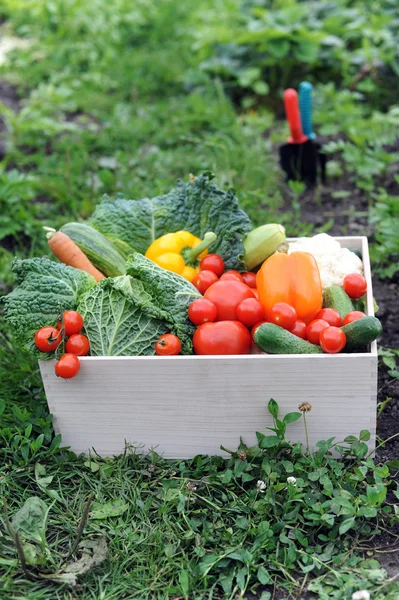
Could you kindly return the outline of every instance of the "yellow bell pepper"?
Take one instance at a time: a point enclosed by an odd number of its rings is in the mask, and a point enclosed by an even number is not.
[[[199,261],[206,256],[208,252],[207,248],[216,240],[216,234],[210,232],[205,235],[203,240],[186,231],[177,231],[179,232],[165,234],[153,242],[146,251],[145,256],[163,268],[178,274],[185,278],[191,282],[195,277],[199,271]]]

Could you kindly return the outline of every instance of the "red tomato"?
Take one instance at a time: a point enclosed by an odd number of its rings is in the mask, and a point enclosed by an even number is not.
[[[217,308],[217,317],[216,321],[237,321],[237,315],[236,311],[239,304],[247,298],[254,298],[254,295],[251,289],[246,285],[240,281],[224,280],[226,281],[219,280],[206,290],[205,294],[205,298],[211,301]]]
[[[63,322],[64,332],[66,336],[71,336],[71,335],[80,333],[83,327],[83,318],[79,313],[75,311],[70,310],[63,313]]]
[[[204,298],[200,298],[193,301],[189,307],[188,312],[188,317],[192,323],[196,325],[200,325],[206,322],[212,322],[216,320],[217,314],[217,309],[215,305],[210,301]]]
[[[247,298],[240,303],[237,308],[236,312],[238,320],[242,323],[248,327],[251,327],[261,320],[265,318],[264,309],[261,303],[257,299],[253,298]]]
[[[354,321],[362,318],[366,316],[364,312],[358,311],[350,311],[345,317],[343,321],[343,325],[346,325]]]
[[[223,273],[225,268],[225,264],[223,260],[219,255],[213,254],[209,254],[200,261],[200,267],[201,271],[208,270],[214,272],[219,278]]]
[[[251,288],[256,288],[256,274],[252,272],[245,272],[240,274],[243,282]]]
[[[238,271],[232,270],[228,270],[219,278],[222,280],[236,280],[242,282],[243,280],[242,276],[241,275]]]
[[[333,309],[329,308],[326,308],[319,311],[316,316],[316,319],[321,319],[327,321],[331,326],[340,327],[342,324],[342,319],[338,312]]]
[[[322,331],[330,327],[330,324],[326,321],[322,319],[315,319],[308,324],[306,330],[306,336],[308,341],[314,344],[320,345],[320,335]]]
[[[169,356],[178,355],[181,350],[181,343],[180,339],[176,336],[172,334],[165,334],[158,339],[155,345],[155,351],[157,355],[162,356]]]
[[[367,284],[366,280],[362,275],[353,273],[346,276],[344,280],[343,285],[345,291],[351,299],[355,299],[359,298],[364,295],[367,289]]]
[[[292,333],[298,337],[299,337],[306,340],[307,338],[307,327],[305,322],[301,320],[297,320],[294,325],[294,327],[289,331]]]
[[[341,351],[345,347],[346,343],[346,336],[344,332],[338,327],[331,326],[321,331],[320,336],[320,345],[324,352],[333,354]]]
[[[80,369],[80,362],[78,357],[73,354],[65,353],[60,358],[57,362],[55,366],[55,372],[57,376],[66,379],[72,378],[76,376]]]
[[[253,342],[253,340],[254,334],[257,328],[261,325],[265,323],[267,323],[267,321],[260,321],[254,325],[251,330],[251,336]]]
[[[247,328],[241,323],[237,321],[223,321],[214,323],[205,323],[199,326],[193,336],[193,342],[194,350],[197,355],[221,355],[244,354],[249,353],[251,348],[251,337]]]
[[[38,330],[35,335],[34,340],[35,344],[40,351],[45,352],[51,352],[55,350],[60,343],[62,338],[60,331],[56,328],[50,326],[46,326]]]
[[[207,270],[202,271],[193,279],[192,284],[198,289],[201,294],[204,294],[209,287],[219,280],[217,276],[213,271]]]
[[[297,319],[297,314],[295,308],[284,302],[278,302],[271,308],[270,313],[269,320],[273,323],[282,327],[285,329],[290,330],[294,326]]]
[[[67,353],[75,354],[77,356],[84,356],[88,354],[90,348],[90,344],[88,339],[85,335],[81,334],[74,334],[67,340],[65,349]]]

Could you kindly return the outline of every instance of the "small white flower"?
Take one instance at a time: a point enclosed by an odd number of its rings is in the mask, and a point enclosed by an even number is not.
[[[264,493],[266,489],[266,483],[262,480],[258,480],[256,485],[257,489],[260,493]]]
[[[297,481],[295,477],[291,476],[287,478],[287,482],[289,485],[296,486],[296,481]]]
[[[361,590],[354,592],[352,595],[352,600],[370,600],[370,593],[366,590]]]

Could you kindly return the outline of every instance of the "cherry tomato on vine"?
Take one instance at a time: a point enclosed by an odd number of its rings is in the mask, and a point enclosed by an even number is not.
[[[358,311],[350,311],[345,317],[343,321],[343,325],[346,325],[354,321],[362,318],[366,316],[364,312]]]
[[[223,321],[212,323],[205,323],[199,326],[195,332],[193,338],[193,342],[194,350],[197,355],[223,355],[242,354],[249,353],[251,348],[251,337],[247,328],[241,323],[237,321]]]
[[[247,298],[254,298],[254,295],[251,289],[246,285],[240,281],[226,280],[219,280],[210,287],[205,293],[205,298],[211,301],[217,307],[217,316],[216,321],[237,321],[237,308],[240,303]]]
[[[330,327],[330,324],[326,321],[322,319],[315,319],[308,324],[306,330],[306,336],[308,341],[314,344],[320,345],[320,335],[322,331]]]
[[[363,276],[359,274],[354,273],[346,276],[344,280],[343,285],[345,291],[351,299],[355,299],[359,298],[364,295],[367,289],[367,284],[366,280]]]
[[[324,308],[317,313],[316,318],[317,319],[321,319],[327,321],[331,326],[340,327],[342,324],[342,319],[338,312],[331,308]]]
[[[90,349],[90,344],[88,339],[85,335],[81,334],[74,334],[70,336],[66,343],[65,349],[67,353],[75,354],[77,356],[83,356],[87,355]]]
[[[70,310],[63,313],[63,320],[64,332],[66,336],[71,336],[71,335],[80,333],[83,327],[83,318],[77,311]]]
[[[245,272],[240,274],[243,282],[251,288],[256,288],[256,274],[252,272]]]
[[[202,271],[193,279],[192,284],[198,289],[201,294],[204,294],[209,287],[213,284],[218,281],[218,277],[213,271],[207,270]]]
[[[320,334],[320,345],[324,352],[333,354],[341,351],[345,347],[346,343],[346,336],[344,332],[338,327],[330,326],[322,331]]]
[[[216,320],[217,316],[217,309],[215,305],[210,301],[204,298],[198,298],[191,303],[188,309],[188,317],[192,323],[196,325],[200,325],[206,322],[212,322]]]
[[[307,327],[305,322],[301,320],[297,320],[294,325],[290,332],[298,337],[299,337],[306,340],[307,339],[307,335],[306,333]]]
[[[178,355],[181,350],[181,343],[180,339],[176,336],[172,334],[165,334],[158,339],[155,345],[155,351],[157,355],[162,356],[171,356]]]
[[[80,363],[79,359],[76,355],[69,353],[64,353],[57,362],[55,366],[55,372],[57,376],[66,379],[72,378],[76,376],[80,369]]]
[[[295,308],[284,302],[278,302],[271,308],[269,316],[269,320],[273,323],[282,327],[285,329],[290,330],[294,326],[297,319],[297,314]]]
[[[214,272],[219,278],[223,273],[225,268],[225,264],[223,258],[216,254],[209,254],[200,261],[200,267],[201,271],[208,270]]]
[[[222,281],[227,280],[236,280],[242,282],[243,282],[242,276],[241,275],[238,271],[234,270],[228,270],[223,273],[220,278]]]
[[[34,340],[36,346],[40,351],[45,352],[52,352],[57,348],[60,343],[62,338],[60,332],[56,327],[47,326],[38,330],[35,335]]]
[[[237,307],[236,314],[239,321],[248,327],[252,327],[258,322],[265,318],[264,309],[261,303],[257,299],[253,298],[247,298],[242,301]]]

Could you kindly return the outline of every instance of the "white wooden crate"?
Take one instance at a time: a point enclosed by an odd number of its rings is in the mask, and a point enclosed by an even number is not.
[[[123,452],[126,441],[144,451],[154,448],[167,458],[190,458],[200,453],[225,455],[220,445],[235,451],[241,437],[248,446],[256,443],[256,431],[263,431],[273,423],[266,407],[271,396],[277,401],[282,415],[295,410],[302,401],[310,402],[313,407],[307,418],[310,445],[314,446],[317,441],[335,436],[338,442],[351,433],[357,435],[363,428],[371,431],[370,448],[375,444],[377,379],[377,345],[374,341],[368,353],[328,355],[270,355],[260,354],[239,356],[117,357],[81,357],[81,369],[78,376],[71,380],[61,380],[54,375],[54,361],[40,361],[41,373],[56,432],[62,434],[63,443],[77,453],[94,450],[101,456],[112,456]],[[337,239],[342,245],[361,251],[368,285],[367,308],[369,316],[374,314],[367,237],[343,237]],[[305,442],[304,423],[300,420],[288,426],[287,435],[292,442]]]

